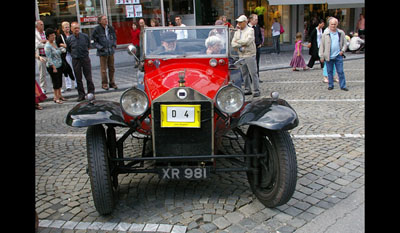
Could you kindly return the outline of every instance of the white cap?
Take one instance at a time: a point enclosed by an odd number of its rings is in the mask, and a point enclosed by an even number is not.
[[[240,15],[242,16],[238,16],[240,17],[235,20],[239,22],[247,21],[247,17],[244,15]]]

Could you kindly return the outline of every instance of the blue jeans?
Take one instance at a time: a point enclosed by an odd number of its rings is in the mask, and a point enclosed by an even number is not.
[[[278,36],[273,36],[273,46],[275,53],[278,53],[279,55],[280,51],[280,35],[276,35]]]
[[[325,63],[327,68],[328,78],[329,83],[328,86],[333,88],[334,87],[333,76],[333,66],[335,66],[337,72],[339,77],[339,84],[341,89],[346,88],[346,84],[345,77],[343,69],[343,56],[339,55],[334,59],[331,59]]]

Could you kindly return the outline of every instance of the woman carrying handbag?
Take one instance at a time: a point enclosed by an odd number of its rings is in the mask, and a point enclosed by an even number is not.
[[[69,53],[66,52],[61,54],[61,56],[63,64],[63,72],[65,79],[65,86],[67,91],[70,91],[73,87],[74,86],[75,88],[76,84],[72,81],[75,81],[75,76],[72,69],[70,64],[72,60]],[[67,39],[70,35],[70,26],[69,22],[65,21],[61,24],[62,28],[61,32],[59,36],[57,36],[56,41],[57,46],[62,47],[66,49],[66,41]]]

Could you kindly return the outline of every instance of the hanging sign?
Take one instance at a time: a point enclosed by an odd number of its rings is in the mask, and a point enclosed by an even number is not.
[[[140,4],[140,0],[115,0],[115,4],[117,5],[124,4]]]
[[[131,18],[142,17],[142,6],[140,5],[128,5],[124,6],[126,7],[126,16],[127,18]]]

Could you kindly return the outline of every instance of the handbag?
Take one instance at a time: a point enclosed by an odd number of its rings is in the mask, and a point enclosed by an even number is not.
[[[280,23],[280,34],[282,34],[286,31],[283,29],[283,27]]]

